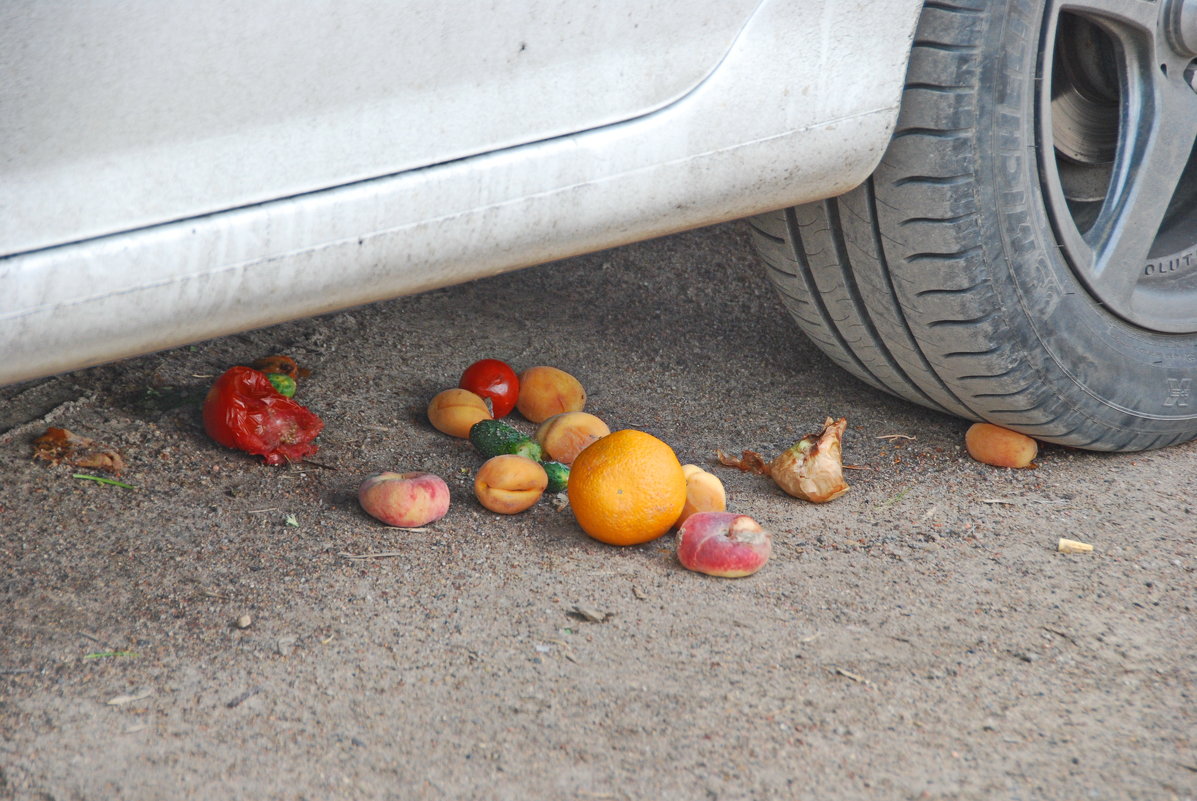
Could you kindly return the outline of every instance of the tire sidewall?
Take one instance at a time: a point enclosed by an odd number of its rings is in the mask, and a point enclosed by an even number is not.
[[[996,209],[985,255],[996,277],[994,288],[1002,297],[1010,338],[1063,402],[1093,421],[1116,428],[1159,434],[1191,432],[1197,409],[1197,336],[1154,333],[1127,323],[1104,309],[1075,276],[1053,232],[1043,193],[1036,120],[1038,82],[1051,66],[1041,63],[1046,48],[1043,3],[1032,0],[1007,0],[1004,14],[995,15],[983,52],[997,55],[986,60],[980,77],[978,143],[980,175],[989,174],[991,181],[979,180],[979,209]]]

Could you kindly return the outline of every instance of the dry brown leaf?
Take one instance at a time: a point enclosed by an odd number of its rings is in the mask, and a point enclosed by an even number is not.
[[[749,450],[742,451],[742,456],[738,458],[729,456],[717,450],[716,454],[721,464],[725,466],[733,467],[745,472],[750,472],[765,475],[770,475],[770,466],[759,453]]]
[[[124,461],[117,451],[101,443],[75,434],[67,429],[56,427],[49,427],[44,434],[34,440],[34,457],[46,460],[54,464],[66,463],[76,467],[104,470],[119,475],[125,468]]]

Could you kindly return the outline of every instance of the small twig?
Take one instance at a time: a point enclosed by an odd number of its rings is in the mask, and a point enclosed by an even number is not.
[[[266,513],[272,512],[279,511],[279,507],[272,507],[268,508],[247,510],[243,513],[251,514],[255,514]]]
[[[548,638],[544,642],[558,645],[561,649],[562,656],[574,663],[577,664],[578,662],[577,658],[573,655],[571,647],[569,643],[563,640],[554,638]]]
[[[136,652],[129,650],[124,650],[120,651],[113,651],[95,652],[84,655],[83,659],[90,659],[88,660],[111,658],[115,657],[130,658],[136,658],[139,656]]]
[[[226,707],[231,709],[235,708],[250,698],[264,690],[262,686],[258,685],[242,693],[226,703]]]
[[[122,695],[117,696],[107,701],[106,704],[112,706],[120,706],[126,704],[144,700],[152,696],[155,691],[151,688],[147,688],[134,694]]]
[[[844,469],[855,470],[872,470],[876,468],[868,465],[863,465],[843,464],[840,466]]]
[[[310,464],[317,467],[324,469],[337,471],[339,467],[322,463],[306,458],[301,460],[303,464]]]
[[[5,675],[22,674],[33,673],[37,670],[34,668],[0,668],[0,675]]]
[[[874,438],[877,439],[892,441],[899,439],[916,440],[915,436],[898,433],[894,434],[879,435]]]
[[[1047,626],[1042,626],[1043,630],[1067,640],[1074,645],[1079,645],[1076,639],[1071,635],[1063,631]]]
[[[838,675],[848,678],[853,681],[867,685],[874,686],[873,682],[857,674],[837,666],[832,669],[832,672]]]
[[[999,498],[991,498],[989,499],[981,499],[980,503],[991,504],[1016,505],[1017,501]]]
[[[400,557],[408,554],[398,551],[384,551],[382,552],[377,552],[361,554],[356,554],[345,552],[339,552],[337,555],[343,558],[354,560],[363,560]]]

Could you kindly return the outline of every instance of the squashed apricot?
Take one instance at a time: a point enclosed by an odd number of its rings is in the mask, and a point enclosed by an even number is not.
[[[486,509],[502,514],[514,514],[525,510],[534,505],[544,492],[548,484],[548,477],[543,467],[535,461],[526,457],[512,454],[504,454],[492,458],[483,464],[475,478],[475,496]]]
[[[1016,468],[1031,467],[1037,454],[1037,442],[1032,438],[1020,433],[988,423],[976,423],[967,430],[965,437],[966,448],[971,457],[983,463],[1001,467]]]
[[[517,403],[517,408],[521,415],[531,422],[540,423],[555,415],[567,412],[583,410],[586,400],[586,393],[578,379],[566,372],[557,368],[546,366],[536,366],[526,369],[519,377],[519,397]]]
[[[482,398],[474,393],[464,389],[454,388],[442,391],[431,400],[427,409],[427,415],[431,423],[437,430],[455,437],[468,438],[471,427],[480,420],[493,418],[491,412]]]
[[[600,418],[586,412],[574,411],[555,415],[542,422],[534,435],[545,453],[552,459],[568,465],[572,463],[576,457],[583,449],[594,441],[610,434],[610,429]]]
[[[699,512],[722,512],[726,510],[726,493],[723,485],[718,477],[692,464],[682,465],[683,472],[686,478],[686,501],[681,513],[673,526],[679,529],[688,518]]]

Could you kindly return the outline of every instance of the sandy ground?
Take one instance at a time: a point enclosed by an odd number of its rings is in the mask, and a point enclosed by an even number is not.
[[[1195,799],[1197,782],[1197,444],[1136,455],[1103,455],[1044,447],[1036,470],[1009,471],[973,463],[961,448],[966,424],[881,395],[838,371],[791,326],[752,255],[744,230],[736,223],[0,390],[0,799],[112,799]],[[424,419],[425,403],[475,358],[566,368],[588,387],[591,410],[615,428],[643,428],[672,444],[682,461],[712,465],[714,450],[777,452],[833,414],[850,419],[844,452],[851,492],[821,507],[788,498],[766,479],[712,466],[728,488],[731,506],[776,532],[774,559],[753,578],[725,581],[687,572],[675,561],[673,536],[626,550],[594,543],[548,498],[518,517],[489,514],[472,498],[472,474],[482,461],[466,443],[435,432]],[[300,398],[328,422],[315,463],[275,469],[209,441],[201,427],[197,399],[227,365],[287,352],[314,370]],[[360,512],[354,492],[365,475],[383,469],[437,471],[453,488],[451,512],[423,534],[386,529]],[[73,469],[31,459],[31,440],[51,424],[118,446],[126,458],[129,489],[72,478]],[[1090,555],[1058,555],[1059,536],[1092,542]],[[571,614],[579,603],[603,612],[602,623]]]

